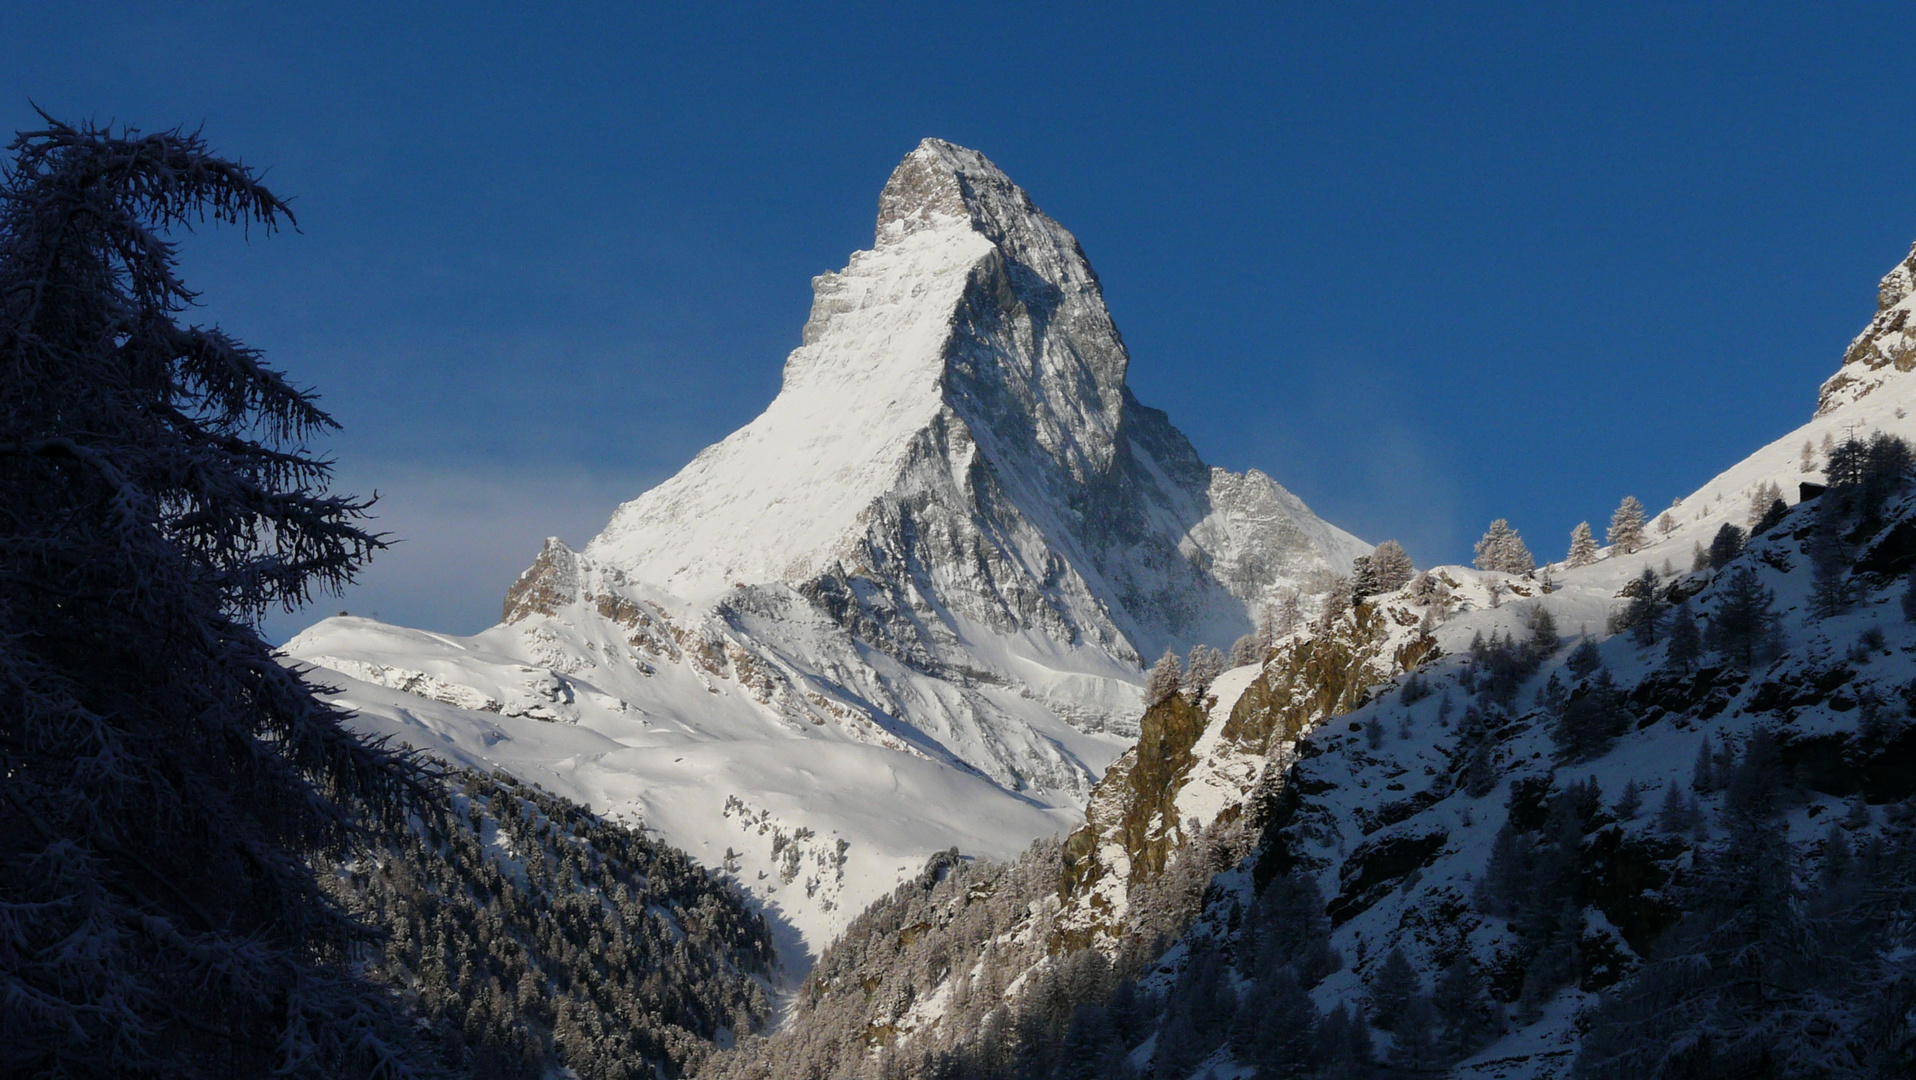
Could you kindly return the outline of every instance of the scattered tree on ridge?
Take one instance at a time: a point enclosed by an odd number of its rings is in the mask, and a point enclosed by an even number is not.
[[[1145,697],[1146,706],[1151,707],[1161,703],[1180,690],[1183,684],[1183,669],[1174,651],[1169,647],[1152,668],[1147,678]]]
[[[1634,496],[1626,496],[1613,514],[1606,536],[1607,542],[1621,554],[1632,554],[1644,545],[1645,512],[1641,502]]]
[[[1409,582],[1416,572],[1414,565],[1407,552],[1399,542],[1393,539],[1387,539],[1378,545],[1371,555],[1372,565],[1375,574],[1377,591],[1388,592],[1402,587]]]
[[[1522,541],[1518,532],[1510,526],[1506,519],[1495,519],[1474,548],[1475,557],[1474,564],[1478,569],[1513,574],[1531,573],[1535,566],[1534,558]]]
[[[1220,651],[1207,645],[1197,644],[1192,647],[1184,678],[1184,687],[1194,702],[1200,702],[1224,667],[1224,657]]]
[[[1586,521],[1578,523],[1571,535],[1571,541],[1566,560],[1567,567],[1576,568],[1594,564],[1598,559],[1598,549],[1590,524]]]

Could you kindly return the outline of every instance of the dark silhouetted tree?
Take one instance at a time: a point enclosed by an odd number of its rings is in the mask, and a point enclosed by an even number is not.
[[[1719,527],[1708,549],[1708,559],[1711,569],[1721,569],[1741,553],[1745,540],[1744,531],[1733,524],[1726,522]]]
[[[1719,594],[1717,608],[1705,636],[1708,646],[1736,666],[1746,668],[1767,662],[1777,650],[1778,617],[1773,609],[1774,593],[1762,585],[1754,569],[1745,565],[1731,572]]]
[[[47,119],[44,128],[17,136],[0,192],[0,695],[0,1074],[57,1076],[313,1075],[404,1068],[406,1029],[395,1026],[385,995],[352,973],[350,959],[368,934],[321,893],[307,856],[353,850],[372,816],[394,822],[431,795],[431,779],[410,759],[358,739],[299,675],[279,662],[252,623],[270,607],[292,607],[347,582],[379,541],[359,527],[367,503],[325,493],[330,466],[305,446],[335,425],[313,399],[223,331],[178,323],[195,297],[178,275],[170,232],[209,219],[273,230],[291,215],[251,170],[212,154],[197,134],[74,127]]]

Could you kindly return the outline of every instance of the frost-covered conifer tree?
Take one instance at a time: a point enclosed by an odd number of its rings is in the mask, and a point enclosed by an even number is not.
[[[1388,592],[1402,587],[1409,582],[1416,572],[1413,563],[1403,546],[1397,540],[1386,540],[1379,544],[1370,556],[1376,579],[1376,589],[1381,592]]]
[[[1184,679],[1184,686],[1194,701],[1200,701],[1223,669],[1223,657],[1220,650],[1201,644],[1192,647]]]
[[[1780,486],[1774,480],[1758,485],[1754,490],[1751,497],[1747,523],[1752,533],[1762,531],[1756,527],[1764,518],[1773,503],[1783,499],[1783,493]]]
[[[1765,534],[1782,522],[1789,512],[1789,505],[1780,497],[1773,500],[1751,528],[1751,537]]]
[[[386,999],[347,966],[369,934],[323,895],[306,857],[354,849],[369,818],[395,820],[430,796],[430,780],[410,759],[357,739],[257,632],[255,618],[347,583],[379,540],[356,525],[368,503],[324,492],[330,468],[306,443],[336,426],[305,392],[224,331],[177,322],[196,296],[179,277],[171,232],[207,218],[273,230],[291,215],[251,170],[213,154],[197,134],[72,127],[43,116],[45,127],[18,135],[0,189],[0,677],[0,1074],[55,1076],[312,1075],[406,1069],[408,1031],[392,1021]]]
[[[1174,651],[1168,648],[1152,668],[1147,678],[1145,696],[1146,707],[1158,705],[1181,689],[1184,677],[1182,666]]]
[[[1590,524],[1586,521],[1578,524],[1573,530],[1566,562],[1571,569],[1594,564],[1598,558],[1598,549]]]
[[[1514,574],[1530,573],[1535,567],[1534,558],[1523,543],[1519,534],[1505,519],[1496,519],[1476,545],[1474,565],[1479,569]]]
[[[1363,555],[1354,560],[1350,577],[1350,592],[1353,605],[1380,591],[1372,555]]]
[[[1303,621],[1303,599],[1297,588],[1284,590],[1267,621],[1266,647],[1274,644],[1277,638],[1295,631]]]
[[[1634,496],[1626,496],[1613,514],[1606,536],[1607,542],[1621,554],[1632,554],[1644,545],[1645,512],[1641,502]]]
[[[1233,644],[1229,656],[1229,667],[1236,668],[1261,663],[1264,659],[1269,647],[1261,642],[1257,633],[1248,633],[1240,636]]]

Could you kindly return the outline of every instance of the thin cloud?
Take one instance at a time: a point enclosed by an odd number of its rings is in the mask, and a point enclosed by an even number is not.
[[[547,536],[557,536],[576,547],[597,533],[618,503],[636,496],[659,478],[607,478],[573,466],[513,469],[474,464],[470,469],[444,465],[407,464],[339,475],[336,487],[342,491],[379,493],[373,529],[388,534],[389,550],[379,553],[341,597],[324,597],[298,612],[270,615],[264,627],[270,640],[283,641],[318,619],[341,611],[377,617],[386,622],[464,635],[477,632],[497,622],[504,591],[536,555]]]

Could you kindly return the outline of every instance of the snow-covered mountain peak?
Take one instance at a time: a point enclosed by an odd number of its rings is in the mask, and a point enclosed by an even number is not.
[[[1005,855],[1070,821],[1141,715],[1142,661],[1168,647],[1228,644],[1279,600],[1322,593],[1369,546],[1320,519],[1267,475],[1212,469],[1161,412],[1140,405],[1124,386],[1129,357],[1079,243],[980,153],[928,139],[899,164],[881,194],[875,244],[814,281],[815,303],[777,396],[758,417],[613,514],[605,529],[578,552],[551,540],[508,593],[500,626],[460,639],[332,619],[296,638],[287,651],[357,683],[347,696],[373,729],[457,748],[469,765],[501,765],[599,804],[633,809],[693,854],[733,866],[814,945],[935,849]]]
[[[1845,353],[1841,368],[1821,386],[1817,413],[1818,417],[1865,397],[1889,381],[1916,368],[1916,291],[1916,246],[1908,255],[1882,279],[1878,293],[1878,310],[1873,320],[1852,342]]]

